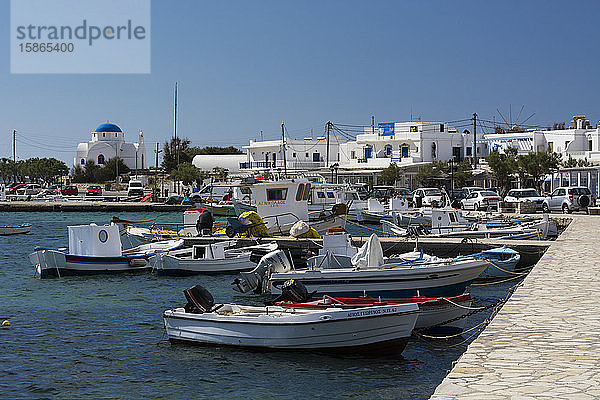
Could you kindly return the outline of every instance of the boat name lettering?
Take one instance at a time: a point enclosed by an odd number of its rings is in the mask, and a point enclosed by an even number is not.
[[[264,206],[276,207],[281,205],[285,205],[285,201],[283,200],[279,200],[275,201],[263,201],[257,202],[257,205]]]
[[[378,308],[379,309],[373,309],[363,310],[348,312],[347,317],[359,317],[363,316],[376,315],[388,313],[393,313],[397,311],[397,309],[395,308],[386,308],[382,309]]]

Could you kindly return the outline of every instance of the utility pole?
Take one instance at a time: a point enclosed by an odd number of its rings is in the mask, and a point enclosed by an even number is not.
[[[16,167],[17,169],[16,162],[16,130],[13,130],[13,182],[16,182]]]
[[[473,161],[474,169],[476,169],[478,164],[477,151],[476,141],[477,139],[477,113],[473,113]]]
[[[282,149],[283,153],[284,173],[284,178],[288,177],[287,176],[287,169],[286,156],[285,137],[285,130],[284,123],[283,121],[281,126],[282,130]]]
[[[180,159],[179,150],[179,144],[177,140],[177,94],[178,84],[179,83],[175,82],[174,104],[174,135],[175,141],[176,163],[176,168],[178,168]],[[177,188],[177,194],[179,194],[179,184],[178,180],[176,184]]]
[[[330,142],[330,129],[332,124],[329,120],[326,125],[326,137],[327,141],[326,148],[326,168],[330,167],[329,166]]]
[[[372,134],[376,133],[375,132],[374,127],[374,115],[373,117],[372,115],[371,120]]]
[[[159,154],[163,150],[159,150],[159,144],[157,141],[156,145],[155,156],[155,191],[157,188],[158,168]],[[160,197],[160,193],[157,197],[157,198]]]

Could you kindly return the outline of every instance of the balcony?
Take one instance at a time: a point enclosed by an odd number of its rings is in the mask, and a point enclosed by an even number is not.
[[[241,162],[240,167],[241,170],[256,169],[271,169],[284,168],[283,160],[278,160],[276,161],[263,161]],[[325,161],[287,161],[286,165],[288,169],[317,169],[321,168],[325,166]]]

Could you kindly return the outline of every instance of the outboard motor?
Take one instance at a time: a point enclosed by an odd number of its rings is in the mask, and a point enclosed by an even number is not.
[[[188,302],[184,307],[186,312],[189,313],[199,314],[212,311],[215,305],[213,297],[209,291],[201,285],[195,285],[194,287],[184,290],[184,294]]]
[[[284,283],[281,290],[281,294],[277,298],[273,300],[273,302],[286,301],[296,303],[303,303],[308,301],[316,292],[309,293],[305,285],[300,281],[292,279],[285,282]]]
[[[249,272],[241,272],[236,279],[232,283],[234,291],[235,290],[242,293],[246,293],[252,290],[258,294],[268,291],[266,285],[270,277],[273,272],[288,272],[293,268],[288,258],[282,250],[275,250],[262,257],[255,269]]]

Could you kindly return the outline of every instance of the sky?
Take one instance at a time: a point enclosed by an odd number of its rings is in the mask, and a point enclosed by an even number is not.
[[[326,121],[343,124],[369,125],[373,115],[376,122],[403,121],[420,118],[425,121],[452,121],[470,118],[475,111],[483,119],[502,121],[497,109],[507,118],[512,108],[513,121],[521,122],[535,112],[526,124],[546,126],[558,121],[569,121],[573,115],[586,115],[594,127],[600,119],[599,34],[600,1],[383,1],[322,0],[290,1],[254,1],[153,0],[151,6],[151,74],[10,74],[10,0],[0,0],[0,55],[0,157],[12,155],[12,130],[17,130],[17,159],[32,157],[56,157],[72,165],[77,143],[89,140],[95,127],[108,120],[122,127],[127,141],[137,141],[137,132],[143,129],[149,160],[156,142],[163,143],[173,135],[173,90],[176,80],[179,86],[178,136],[190,138],[193,145],[244,146],[263,130],[265,139],[278,139],[282,120],[291,138],[323,134]]]

